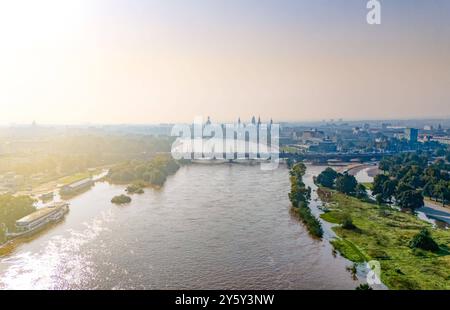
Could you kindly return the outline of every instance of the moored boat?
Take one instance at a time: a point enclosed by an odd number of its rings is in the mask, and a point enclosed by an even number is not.
[[[33,233],[46,226],[47,224],[57,222],[64,218],[65,214],[69,211],[69,204],[65,202],[57,202],[45,207],[41,208],[34,212],[16,221],[16,232],[12,233],[8,233],[8,237],[12,238],[28,234]]]

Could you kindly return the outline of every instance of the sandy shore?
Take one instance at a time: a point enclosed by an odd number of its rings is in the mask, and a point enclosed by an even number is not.
[[[425,201],[425,206],[421,208],[418,209],[418,211],[422,212],[429,218],[433,219],[450,224],[450,210],[449,206],[447,206],[443,207],[441,203],[437,202],[431,200],[426,198]]]
[[[372,177],[376,177],[375,176],[382,173],[382,171],[378,168],[378,164],[377,166],[375,166],[371,168],[367,171],[368,176]]]
[[[354,170],[355,175],[359,170],[364,168],[365,165],[360,163],[353,163],[349,164],[341,166],[329,166],[332,168],[337,172],[340,173],[349,172],[351,175]]]
[[[341,173],[348,172],[349,174],[354,176],[359,172],[365,169],[369,168],[367,172],[367,173],[370,177],[374,177],[376,175],[380,173],[380,172],[377,165],[365,163],[353,163],[343,166],[335,167],[331,167],[334,169],[338,172]]]
[[[450,206],[446,204],[446,205],[443,206],[442,203],[438,202],[435,201],[428,198],[425,198],[424,200],[426,205],[432,206],[440,209],[445,210],[450,212]]]

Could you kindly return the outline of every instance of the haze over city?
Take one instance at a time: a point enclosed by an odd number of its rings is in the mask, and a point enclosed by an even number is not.
[[[342,304],[395,304],[426,302],[428,309],[438,300],[448,303],[450,279],[450,0],[0,0],[0,288],[3,302],[11,290],[11,304],[69,304],[74,307],[143,307],[150,305],[188,305],[208,309],[217,306],[302,304],[308,299],[332,310]],[[103,290],[96,304],[95,292],[83,299],[79,293],[30,294],[26,290]],[[436,291],[428,295],[377,292],[378,299],[365,294],[344,293],[340,291]]]
[[[217,121],[228,121],[260,114],[263,119],[273,118],[281,121],[316,120],[329,118],[362,119],[445,117],[450,115],[450,4],[447,0],[427,1],[383,1],[382,25],[373,26],[366,23],[366,1],[350,0],[322,1],[229,1],[90,1],[3,1],[0,5],[0,85],[1,124],[40,122],[44,124],[87,123],[152,123],[192,121],[195,115],[209,115]]]

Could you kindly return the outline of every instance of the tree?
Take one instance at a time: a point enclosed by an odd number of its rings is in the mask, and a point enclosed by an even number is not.
[[[338,175],[338,173],[333,169],[329,167],[319,174],[316,180],[317,183],[325,187],[329,188],[333,188],[334,186],[335,181]]]
[[[397,203],[401,208],[414,210],[424,206],[424,199],[422,193],[418,191],[414,190],[408,190],[400,192],[397,196]]]
[[[392,164],[389,158],[384,157],[380,162],[379,165],[379,169],[385,173],[385,172],[389,171]]]
[[[143,181],[149,183],[156,185],[163,185],[168,175],[175,173],[180,167],[178,163],[170,157],[166,156],[157,156],[149,160],[133,160],[113,168],[110,171],[109,179],[114,182],[126,183]]]
[[[381,194],[377,194],[376,197],[376,201],[378,205],[382,205],[384,202],[384,200],[382,194],[380,193]]]
[[[291,190],[289,194],[289,198],[292,204],[297,209],[302,202],[306,203],[310,200],[311,194],[311,189],[308,187],[306,187],[303,181],[303,176],[306,172],[306,166],[302,163],[296,163],[290,171]]]
[[[446,156],[446,154],[445,149],[441,148],[436,149],[433,153],[433,155],[436,157],[441,157]]]
[[[397,182],[393,180],[387,180],[382,186],[382,192],[381,194],[384,200],[390,203],[392,200],[392,198],[396,192]]]
[[[309,201],[311,189],[309,187],[307,188],[304,186],[298,186],[296,179],[296,177],[291,177],[291,181],[293,185],[289,194],[289,198],[292,204],[295,208],[298,208],[301,203],[303,202],[307,203]]]
[[[312,235],[317,237],[320,238],[323,236],[323,230],[320,221],[312,214],[310,209],[307,205],[306,203],[301,203],[298,209],[298,215],[301,221],[307,226],[308,230]]]
[[[446,157],[445,157],[447,162],[450,162],[450,152],[447,152]]]
[[[355,197],[359,199],[366,199],[368,197],[366,188],[363,184],[359,183],[356,187],[355,193]]]
[[[129,194],[143,194],[144,192],[143,188],[145,185],[138,182],[130,185],[126,188],[126,192]]]
[[[450,200],[450,175],[446,171],[450,166],[445,160],[440,159],[431,164],[430,152],[417,152],[415,153],[405,153],[383,158],[380,164],[380,169],[389,170],[389,176],[383,175],[379,175],[374,178],[372,194],[376,195],[379,203],[391,200],[393,195],[401,207],[412,208],[416,208],[423,205],[423,195],[441,201],[443,205]]]
[[[446,166],[445,160],[441,159],[439,159],[433,164],[440,170],[444,170]]]
[[[302,163],[296,163],[292,168],[290,171],[291,176],[295,176],[299,177],[299,176],[303,177],[303,176],[306,172],[306,166]]]
[[[306,226],[311,234],[320,238],[322,237],[323,233],[320,221],[312,214],[310,208],[307,206],[311,196],[311,189],[305,186],[302,178],[306,171],[306,166],[302,163],[297,163],[291,168],[290,173],[291,190],[289,194],[289,198],[299,217]]]
[[[446,181],[441,180],[436,184],[435,184],[433,192],[435,197],[439,197],[444,207],[446,200],[448,200],[450,195],[449,187]]]
[[[433,198],[434,196],[434,186],[433,182],[429,181],[430,182],[427,182],[423,188],[423,195],[427,197]]]
[[[355,193],[356,187],[358,183],[355,177],[346,173],[342,174],[340,174],[336,179],[336,188],[338,191],[348,195]]]
[[[383,186],[385,182],[389,181],[389,177],[385,175],[381,174],[379,174],[374,177],[373,187],[372,189],[372,193],[373,195],[382,194],[383,192]]]
[[[425,228],[421,230],[419,234],[415,235],[411,241],[410,240],[409,246],[414,249],[415,248],[421,249],[423,250],[435,252],[439,251],[439,247],[437,243],[433,240],[431,234],[428,229]]]
[[[407,183],[409,185],[414,188],[417,188],[423,186],[423,178],[421,178],[422,173],[423,175],[423,171],[420,167],[416,166],[408,166],[407,168],[408,170],[404,176],[401,180],[401,182]]]
[[[441,178],[441,171],[436,166],[432,165],[426,168],[422,177],[424,182],[432,182],[434,183]]]
[[[16,197],[9,194],[5,194],[0,196],[0,243],[5,240],[5,234],[7,230],[11,232],[15,230],[15,222],[19,219],[36,211],[36,209],[33,204],[34,200],[27,196],[18,196]]]
[[[413,187],[408,184],[404,182],[399,182],[401,183],[398,183],[396,190],[396,192],[401,192],[409,190],[414,190],[414,187]]]

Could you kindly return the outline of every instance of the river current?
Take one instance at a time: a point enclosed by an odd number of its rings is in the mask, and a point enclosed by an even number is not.
[[[124,193],[125,187],[99,182],[90,190],[70,200],[70,211],[64,220],[30,239],[20,243],[7,255],[0,258],[0,288],[5,289],[259,289],[353,289],[360,284],[359,280],[355,281],[345,267],[353,264],[340,256],[334,257],[327,237],[322,241],[311,238],[303,225],[290,212],[290,204],[288,199],[289,177],[287,168],[282,166],[272,171],[262,171],[259,166],[224,164],[220,165],[196,165],[184,166],[174,175],[170,177],[161,189],[146,189],[144,194],[132,196],[132,203],[125,206],[117,206],[110,203],[111,197]],[[313,187],[312,178],[325,167],[309,166],[304,182]],[[313,193],[312,209],[316,212],[318,203]]]

